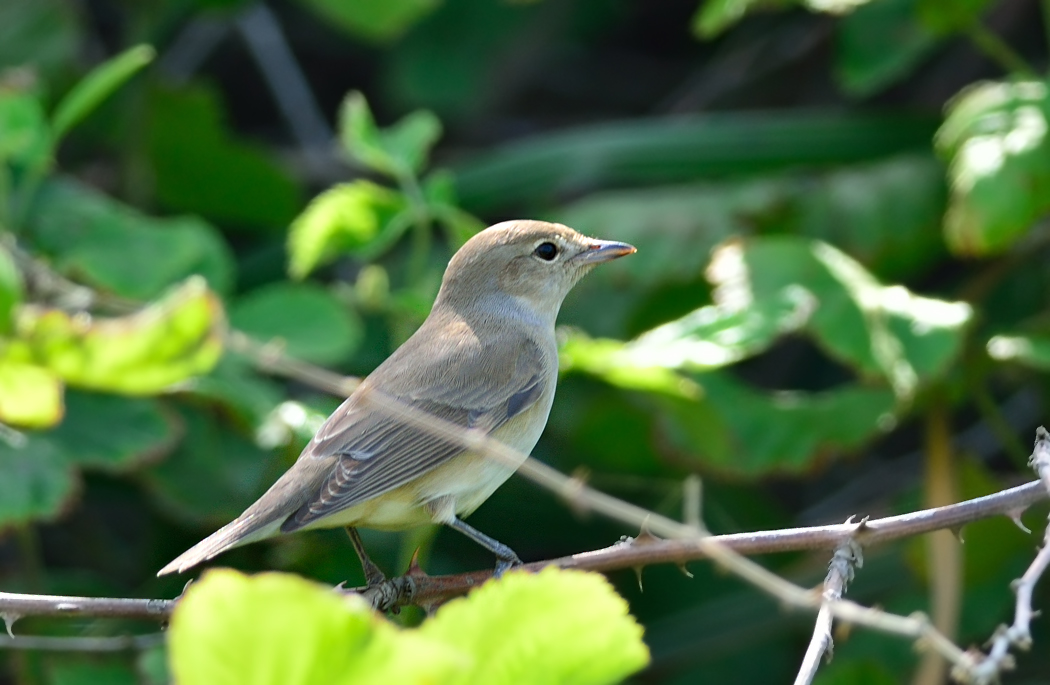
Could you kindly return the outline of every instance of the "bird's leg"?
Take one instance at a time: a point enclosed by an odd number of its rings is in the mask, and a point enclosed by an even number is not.
[[[510,547],[484,534],[453,515],[450,520],[446,521],[447,525],[463,534],[495,555],[498,559],[494,575],[497,579],[507,570],[516,565],[521,565],[522,561]]]
[[[358,532],[353,526],[346,526],[345,530],[349,537],[356,553],[360,561],[368,587],[373,587],[387,581],[386,577],[379,567],[372,561],[368,555]]]

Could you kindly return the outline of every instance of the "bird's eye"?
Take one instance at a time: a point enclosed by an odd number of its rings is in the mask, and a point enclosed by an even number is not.
[[[534,254],[545,261],[550,261],[554,260],[558,253],[558,248],[553,242],[543,242],[534,249]]]

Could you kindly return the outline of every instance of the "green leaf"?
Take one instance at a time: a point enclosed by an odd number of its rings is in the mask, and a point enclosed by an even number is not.
[[[441,135],[441,123],[431,112],[423,110],[411,113],[384,130],[377,127],[367,102],[360,92],[352,92],[344,101],[340,114],[340,137],[344,148],[349,155],[373,170],[398,178],[417,173],[426,165],[430,149]]]
[[[358,180],[351,183],[336,185],[315,198],[292,223],[288,237],[289,273],[293,278],[301,279],[319,266],[332,261],[342,254],[352,254],[366,260],[375,258],[391,246],[411,224],[402,214],[406,208],[406,201],[401,194],[365,180]]]
[[[158,200],[170,209],[200,214],[211,220],[252,228],[284,228],[295,216],[301,205],[301,190],[293,179],[266,148],[239,140],[227,129],[219,95],[212,90],[196,87],[177,91],[156,89],[150,92],[147,143]]]
[[[131,48],[105,62],[94,69],[74,87],[57,105],[52,120],[52,126],[56,143],[114,92],[151,62],[156,54],[154,49],[147,45],[139,45]]]
[[[82,32],[79,24],[80,14],[76,7],[63,0],[7,0],[0,4],[0,71],[30,65],[40,76],[43,82],[53,82],[66,74],[76,64]]]
[[[51,442],[44,438],[33,434],[25,434],[25,439],[14,445],[10,439],[0,439],[0,473],[5,474],[0,480],[0,529],[37,520],[52,519],[60,513],[75,492],[77,483],[73,469],[69,468],[65,459]]]
[[[777,473],[803,473],[828,457],[858,448],[869,440],[896,425],[894,394],[887,389],[846,386],[819,393],[784,392],[766,393],[753,389],[719,371],[693,376],[704,390],[704,398],[700,403],[661,397],[659,419],[668,442],[680,460],[686,454],[710,469],[740,477],[754,477]]]
[[[739,112],[636,121],[581,128],[525,138],[471,159],[455,169],[457,192],[464,209],[485,214],[522,206],[552,204],[567,195],[577,196],[604,186],[655,185],[778,171],[795,168],[872,161],[906,151],[927,150],[938,121],[930,117],[812,112],[792,115],[782,111],[775,115]]]
[[[199,278],[189,280],[162,300],[128,316],[110,319],[95,319],[54,309],[25,307],[20,311],[17,323],[17,337],[27,345],[35,362],[54,371],[68,384],[80,387],[134,395],[158,393],[212,368],[221,354],[224,322],[221,303]]]
[[[938,39],[915,18],[916,0],[879,0],[864,5],[838,23],[835,60],[837,80],[846,92],[855,97],[870,96],[903,79],[937,46]]]
[[[63,401],[63,385],[61,379],[51,370],[25,361],[28,352],[23,344],[11,343],[5,344],[0,340],[0,423],[29,428],[41,428],[55,425],[61,420],[64,412]],[[21,349],[21,353],[13,353],[12,347]]]
[[[177,415],[184,427],[185,438],[163,462],[142,470],[142,476],[157,504],[175,518],[198,525],[222,525],[233,519],[264,492],[286,466],[274,452],[262,448],[235,432],[221,421],[214,411],[185,407],[176,407]]]
[[[23,287],[21,275],[10,252],[0,243],[0,336],[9,333],[13,327],[13,317],[16,307],[21,303],[23,295]]]
[[[0,86],[0,163],[13,162],[19,165],[35,168],[46,164],[51,154],[51,135],[44,111],[39,99],[32,94]]]
[[[648,649],[642,641],[642,629],[629,614],[627,603],[617,595],[605,578],[597,574],[547,568],[538,573],[510,572],[496,582],[486,583],[466,598],[454,600],[443,606],[432,619],[424,623],[419,632],[475,656],[472,668],[445,682],[466,684],[484,682],[490,685],[511,685],[517,683],[571,683],[575,685],[597,685],[619,682],[644,667],[649,661]]]
[[[935,139],[936,148],[948,162],[952,193],[945,223],[946,238],[951,249],[960,254],[979,255],[995,253],[1008,249],[1030,230],[1033,223],[1050,211],[1050,143],[1046,137],[1050,104],[1046,83],[1033,81],[981,83],[964,91],[949,104],[947,116]]]
[[[248,577],[229,570],[211,570],[189,589],[173,613],[169,634],[171,669],[175,682],[217,685],[378,685],[389,683],[420,685],[451,682],[450,676],[468,660],[466,656],[436,641],[424,639],[412,631],[400,631],[373,611],[358,597],[342,595],[320,585],[293,576],[271,573]]]
[[[128,664],[120,662],[104,663],[81,661],[67,656],[60,662],[54,663],[49,670],[48,685],[138,685],[139,681],[134,669]]]
[[[197,218],[152,218],[84,186],[69,181],[53,181],[44,185],[39,194],[30,221],[32,237],[38,249],[52,257],[54,266],[64,274],[88,285],[135,300],[147,300],[158,296],[170,287],[195,274],[202,275],[214,290],[226,293],[233,285],[233,255],[217,230]]]
[[[438,0],[298,0],[303,4],[312,9],[335,26],[351,35],[379,42],[392,41],[400,36],[413,25],[441,4]]]
[[[942,35],[969,29],[981,20],[981,16],[990,5],[990,0],[917,0],[917,17],[930,31]]]
[[[71,464],[117,472],[123,472],[147,460],[165,455],[173,448],[181,433],[173,418],[163,411],[157,401],[146,398],[131,398],[114,395],[69,391],[66,395],[66,415],[60,425],[44,434]]]
[[[479,219],[459,208],[454,176],[451,172],[444,170],[436,170],[428,175],[423,184],[423,192],[429,207],[430,212],[439,223],[445,227],[452,247],[457,250],[471,237],[485,228],[485,224]]]
[[[231,325],[264,343],[273,342],[281,344],[290,356],[317,364],[335,364],[346,361],[361,342],[363,335],[363,325],[354,313],[324,288],[311,284],[276,283],[256,290],[236,300],[231,307],[230,314]]]

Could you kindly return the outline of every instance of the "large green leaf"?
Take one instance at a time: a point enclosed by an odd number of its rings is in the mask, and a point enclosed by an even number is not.
[[[617,683],[646,665],[649,660],[648,650],[641,639],[642,629],[629,614],[627,604],[601,575],[548,568],[537,574],[518,572],[507,573],[500,581],[487,583],[464,599],[454,600],[441,608],[435,617],[423,624],[420,633],[474,655],[472,668],[457,674],[447,682],[464,685],[483,682],[492,685],[513,685],[519,683],[571,683],[575,685],[595,685]]]
[[[299,0],[300,3],[309,7],[341,29],[351,35],[377,41],[388,41],[398,37],[436,7],[441,4],[440,0]]]
[[[57,105],[52,120],[53,135],[56,143],[122,85],[151,62],[155,55],[154,49],[146,45],[140,45],[127,50],[98,66],[78,83]]]
[[[288,239],[289,271],[293,278],[301,279],[318,267],[344,254],[353,254],[366,260],[374,258],[391,246],[411,224],[411,217],[405,214],[406,204],[404,197],[399,193],[365,180],[358,180],[351,183],[336,185],[315,198],[292,223]]]
[[[282,346],[293,357],[319,364],[335,364],[346,361],[361,342],[363,335],[363,325],[353,311],[320,286],[311,284],[276,283],[253,291],[235,301],[230,308],[230,324],[261,342],[272,342]]]
[[[419,629],[400,630],[370,610],[359,598],[343,596],[297,577],[270,573],[250,578],[229,570],[211,571],[189,590],[173,614],[170,631],[171,670],[178,683],[288,685],[416,683],[433,685],[479,683],[494,685],[525,683],[600,685],[615,683],[646,665],[649,653],[641,639],[641,627],[629,616],[626,603],[600,575],[547,569],[538,574],[511,573],[442,608]]]
[[[430,111],[422,110],[411,113],[388,128],[380,129],[376,124],[367,102],[361,93],[353,92],[344,101],[340,114],[340,137],[344,148],[349,155],[373,170],[396,177],[417,173],[424,168],[431,148],[441,135],[441,123]]]
[[[983,83],[966,89],[949,104],[948,114],[934,141],[939,151],[949,162],[952,195],[945,223],[946,237],[951,248],[958,253],[978,255],[1005,251],[1028,232],[1034,222],[1050,211],[1050,142],[1047,137],[1050,97],[1045,83],[1037,81]]]
[[[704,397],[698,402],[664,397],[660,399],[659,421],[668,446],[679,463],[695,460],[697,465],[723,473],[752,478],[773,473],[801,473],[810,469],[821,460],[854,450],[895,425],[896,400],[891,390],[850,385],[818,393],[788,392],[767,393],[747,386],[724,373],[712,372],[693,377],[703,387]]]
[[[145,461],[162,457],[173,448],[181,432],[173,417],[162,410],[158,401],[147,398],[130,398],[117,395],[71,391],[66,394],[66,415],[61,424],[45,434],[59,449],[64,458],[73,465],[113,471],[124,471]]]
[[[191,279],[163,299],[129,316],[110,319],[95,319],[82,315],[73,315],[61,310],[25,306],[19,313],[16,330],[17,338],[28,347],[33,361],[52,370],[68,384],[85,388],[136,395],[158,393],[211,369],[221,355],[224,320],[221,303],[200,279]]]
[[[906,151],[927,149],[937,124],[935,118],[894,115],[843,114],[811,111],[801,114],[732,113],[633,121],[562,131],[520,140],[474,158],[455,169],[457,190],[464,207],[477,213],[551,202],[565,195],[574,195],[607,185],[662,184],[729,175],[767,173],[784,169],[870,161]]]
[[[915,8],[918,0],[880,0],[864,5],[839,22],[836,43],[836,77],[846,91],[854,96],[865,97],[878,92],[907,76],[937,46],[938,38],[917,19]]]
[[[185,427],[183,440],[166,460],[142,470],[142,476],[158,505],[176,518],[196,525],[222,525],[234,518],[263,493],[279,474],[281,466],[279,458],[274,452],[262,449],[230,428],[215,413],[187,407],[178,407],[177,415]]]
[[[151,109],[148,121],[148,149],[158,200],[173,210],[197,213],[214,220],[252,228],[284,228],[300,208],[300,189],[286,171],[262,148],[234,138],[225,125],[218,94],[203,88],[180,90],[153,90],[150,99]]]
[[[342,596],[329,588],[289,575],[271,573],[250,577],[228,570],[210,571],[188,591],[174,612],[169,633],[171,671],[176,681],[184,684],[207,683],[211,685],[380,685],[388,683],[430,685],[451,682],[450,676],[470,661],[468,656],[435,640],[424,639],[414,631],[401,631],[373,612],[359,598]]]
[[[41,519],[51,519],[58,515],[75,491],[76,481],[75,474],[58,448],[50,441],[34,434],[25,434],[24,440],[13,442],[8,437],[0,438],[0,473],[4,474],[0,481],[0,529]]]
[[[67,275],[87,284],[132,299],[147,300],[159,295],[171,286],[194,274],[203,275],[212,288],[220,292],[227,292],[233,284],[233,258],[229,248],[216,230],[205,222],[191,217],[158,219],[150,217],[84,186],[68,181],[53,181],[45,185],[38,196],[30,222],[33,239],[39,249],[53,258],[54,266]]]

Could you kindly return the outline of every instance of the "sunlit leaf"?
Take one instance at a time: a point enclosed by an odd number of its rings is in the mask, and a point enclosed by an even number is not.
[[[48,182],[41,190],[29,221],[33,240],[42,252],[52,257],[54,266],[62,273],[88,285],[132,299],[145,300],[157,297],[170,287],[195,274],[203,276],[214,290],[224,292],[233,286],[233,254],[216,229],[197,218],[153,218],[80,184],[64,181]]]
[[[469,660],[467,656],[435,640],[425,639],[414,631],[399,630],[369,608],[359,597],[345,596],[299,577],[272,573],[249,577],[230,570],[210,571],[186,593],[173,615],[169,632],[170,668],[176,682],[216,685],[383,685],[387,683],[422,685],[454,682],[449,677]]]
[[[986,348],[990,357],[998,361],[1006,361],[1019,363],[1029,367],[1041,370],[1050,370],[1050,337],[1038,334],[1020,335],[1001,334],[992,337],[986,344]]]
[[[1027,233],[1034,222],[1050,211],[1050,143],[1047,139],[1049,100],[1046,83],[1033,81],[983,83],[966,89],[949,104],[947,117],[935,139],[937,150],[948,160],[952,194],[945,225],[946,237],[951,248],[958,253],[979,255],[1004,251]]]
[[[441,135],[441,122],[429,111],[422,110],[411,113],[396,123],[384,129],[377,127],[367,102],[361,93],[353,92],[345,100],[340,113],[340,135],[343,146],[348,154],[373,170],[397,177],[421,171],[426,163],[430,149]]]
[[[292,223],[288,239],[289,271],[293,278],[301,279],[318,267],[343,254],[352,254],[366,260],[374,258],[390,247],[412,223],[403,215],[406,205],[404,197],[399,193],[365,180],[358,180],[330,188],[314,199]]]
[[[61,380],[52,370],[21,360],[6,353],[10,352],[10,344],[4,349],[5,343],[0,341],[0,388],[0,423],[29,428],[40,428],[54,425],[60,421],[63,415],[63,385]]]
[[[55,141],[61,140],[68,132],[132,77],[150,63],[156,55],[154,49],[147,45],[138,45],[127,50],[96,67],[74,87],[57,105],[52,120]]]
[[[309,7],[341,29],[351,35],[377,41],[388,41],[396,38],[440,4],[439,0],[301,0],[299,1]]]
[[[86,315],[72,315],[60,310],[24,306],[19,313],[16,329],[17,337],[29,347],[34,361],[54,371],[66,382],[73,386],[135,395],[161,392],[195,375],[207,372],[221,356],[224,321],[221,303],[200,279],[191,279],[162,300],[132,315],[110,319],[95,319]]]
[[[538,573],[511,572],[497,582],[486,583],[467,598],[452,600],[420,628],[421,633],[476,656],[472,668],[447,681],[456,684],[485,682],[492,685],[513,685],[517,683],[572,683],[576,685],[595,685],[617,683],[648,664],[649,652],[641,638],[642,629],[629,614],[627,604],[601,575],[548,568]]]
[[[259,289],[237,299],[230,308],[231,325],[261,342],[278,344],[293,357],[319,364],[334,364],[346,361],[360,343],[363,336],[362,324],[354,312],[323,288],[312,284],[277,283]]]

